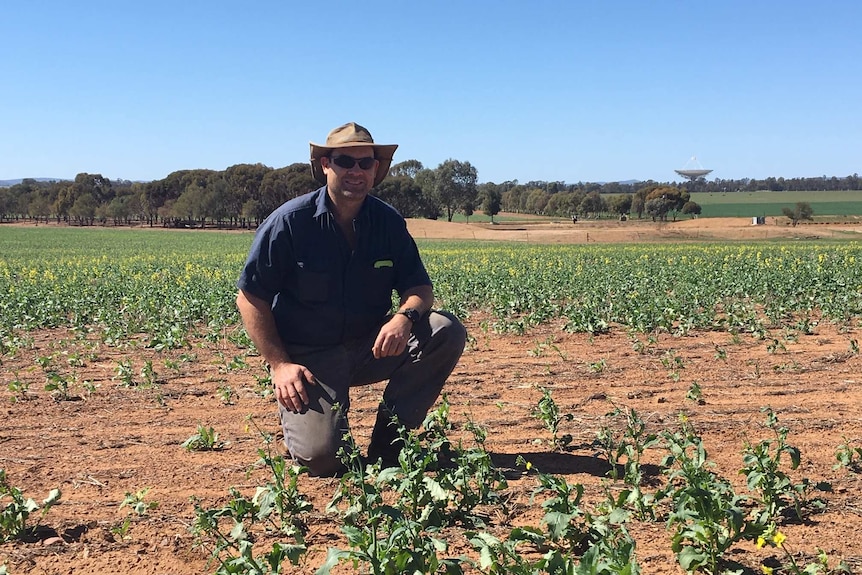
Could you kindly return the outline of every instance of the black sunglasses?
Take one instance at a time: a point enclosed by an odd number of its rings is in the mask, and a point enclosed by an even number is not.
[[[360,168],[363,170],[367,170],[371,169],[376,161],[374,157],[366,157],[358,159],[345,155],[340,155],[331,157],[332,162],[343,169],[351,169],[358,163]]]

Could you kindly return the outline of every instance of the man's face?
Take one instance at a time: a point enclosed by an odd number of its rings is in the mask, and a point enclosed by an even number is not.
[[[333,150],[331,156],[321,158],[321,165],[327,178],[328,191],[333,196],[333,200],[363,200],[372,188],[379,162],[374,159],[374,149],[370,146],[337,149]],[[342,166],[353,163],[352,167],[346,168]],[[362,165],[368,166],[364,170]]]

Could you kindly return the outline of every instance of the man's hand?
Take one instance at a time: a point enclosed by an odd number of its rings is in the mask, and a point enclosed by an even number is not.
[[[396,356],[402,354],[406,348],[412,327],[412,323],[407,317],[402,314],[395,314],[389,321],[382,326],[372,348],[372,352],[375,359],[379,359],[385,357]]]
[[[316,385],[316,379],[309,369],[302,365],[293,363],[282,363],[272,368],[271,375],[276,397],[279,403],[289,410],[295,413],[301,412],[309,402],[306,385]]]

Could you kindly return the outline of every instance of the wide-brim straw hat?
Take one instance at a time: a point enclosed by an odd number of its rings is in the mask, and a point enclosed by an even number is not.
[[[310,159],[313,177],[320,183],[325,185],[327,180],[319,159],[330,155],[333,149],[370,146],[374,148],[374,156],[380,162],[375,176],[374,186],[378,186],[388,174],[397,145],[398,144],[375,144],[369,131],[364,127],[353,122],[350,122],[332,130],[328,135],[324,145],[316,144],[310,141]]]

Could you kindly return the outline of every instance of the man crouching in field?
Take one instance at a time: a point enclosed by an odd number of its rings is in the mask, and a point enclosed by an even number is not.
[[[382,459],[384,466],[395,465],[401,444],[397,431],[398,423],[413,430],[421,424],[463,352],[467,334],[462,324],[449,313],[430,310],[434,300],[431,282],[403,218],[393,208],[369,193],[386,177],[397,145],[375,144],[368,130],[352,122],[330,131],[325,145],[310,144],[312,173],[323,188],[291,200],[276,209],[260,226],[238,282],[237,303],[245,328],[270,367],[286,446],[293,459],[308,467],[311,475],[332,476],[345,471],[337,455],[348,430],[349,388],[388,379],[368,449],[369,460]],[[393,289],[401,296],[397,312],[391,313]]]

